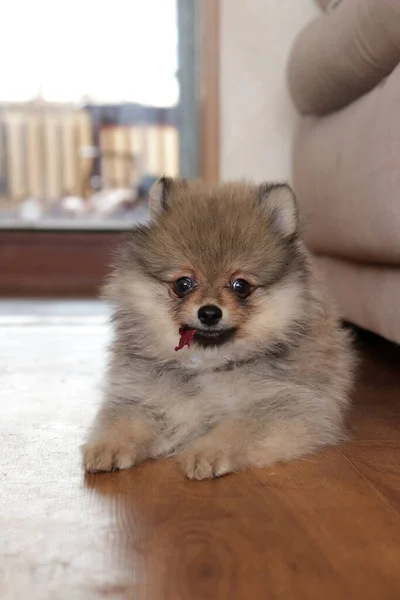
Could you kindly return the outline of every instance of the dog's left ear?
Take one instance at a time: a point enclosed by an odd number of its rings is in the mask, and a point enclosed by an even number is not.
[[[260,192],[262,205],[267,215],[276,228],[286,237],[293,235],[297,230],[299,218],[297,202],[293,191],[289,185],[285,183],[265,183],[260,186]]]
[[[164,211],[168,209],[168,205],[174,193],[177,193],[181,189],[187,186],[188,182],[183,178],[175,178],[164,176],[160,178],[151,186],[149,194],[150,200],[150,215],[153,219]]]

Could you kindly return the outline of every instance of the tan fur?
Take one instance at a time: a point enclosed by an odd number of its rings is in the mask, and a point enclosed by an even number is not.
[[[127,468],[149,458],[176,455],[188,478],[203,479],[254,466],[264,466],[298,457],[341,440],[354,362],[347,333],[340,328],[336,314],[317,277],[301,239],[295,200],[289,186],[257,185],[233,183],[220,186],[163,179],[158,183],[152,195],[152,222],[135,230],[122,247],[105,293],[116,305],[114,322],[115,338],[111,348],[104,402],[83,451],[84,467],[90,471]],[[183,325],[197,329],[199,306],[209,303],[218,305],[223,312],[220,329],[236,328],[232,338],[219,346],[201,347],[200,340],[178,352],[173,351],[179,340],[178,328]],[[176,298],[172,284],[180,276],[191,276],[198,286],[183,299]],[[247,280],[254,288],[247,300],[240,300],[229,286],[238,276]]]

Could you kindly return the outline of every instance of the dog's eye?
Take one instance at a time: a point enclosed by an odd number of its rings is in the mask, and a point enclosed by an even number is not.
[[[173,289],[177,296],[182,297],[194,288],[194,281],[189,277],[181,277],[175,281],[173,285]]]
[[[241,298],[246,298],[251,292],[251,286],[246,280],[242,279],[235,279],[231,284],[231,288],[235,294]]]

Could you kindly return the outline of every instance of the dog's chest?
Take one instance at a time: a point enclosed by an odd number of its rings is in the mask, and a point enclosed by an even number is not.
[[[208,374],[193,378],[188,388],[188,393],[180,396],[168,403],[164,411],[163,418],[165,426],[158,442],[157,454],[168,454],[176,451],[183,445],[200,436],[206,434],[208,430],[222,420],[229,418],[238,412],[238,405],[240,401],[232,385],[227,381],[223,381],[221,377]]]
[[[204,423],[213,423],[227,417],[232,416],[239,410],[243,399],[242,391],[235,380],[226,373],[219,373],[207,372],[192,377],[187,386],[187,393],[178,401],[173,403],[168,410],[167,419],[172,425],[176,427],[183,423],[187,424],[191,423],[198,426]]]

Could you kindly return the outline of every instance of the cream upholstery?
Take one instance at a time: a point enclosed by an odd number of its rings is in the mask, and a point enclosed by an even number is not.
[[[295,42],[288,67],[289,83],[293,99],[300,113],[304,115],[295,141],[293,157],[293,182],[307,221],[306,240],[326,275],[344,317],[400,343],[400,0],[341,0],[341,2],[308,25]]]

